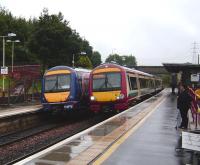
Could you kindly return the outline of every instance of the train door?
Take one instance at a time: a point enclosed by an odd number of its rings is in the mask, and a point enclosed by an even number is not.
[[[132,89],[131,90],[130,79],[128,72],[126,75],[126,79],[127,93],[127,97],[128,97],[130,92]]]
[[[128,82],[127,85],[128,83],[128,90],[127,91],[129,99],[131,97],[138,97],[138,92],[139,94],[138,87],[138,82],[136,74],[127,74],[127,78]]]
[[[138,94],[138,99],[141,95],[141,89],[140,91],[141,88],[139,80],[139,75],[137,73],[136,78],[137,82]]]

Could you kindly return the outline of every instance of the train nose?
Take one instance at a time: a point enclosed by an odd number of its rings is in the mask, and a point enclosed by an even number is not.
[[[93,98],[91,95],[92,98],[89,99],[94,99],[95,97],[95,101],[116,101],[117,100],[117,96],[119,96],[121,91],[110,91],[106,92],[93,92]]]
[[[69,95],[69,92],[60,92],[58,93],[48,93],[44,94],[47,101],[48,102],[62,102],[66,101]]]

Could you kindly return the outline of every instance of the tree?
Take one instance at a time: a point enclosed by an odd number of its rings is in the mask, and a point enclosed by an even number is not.
[[[122,55],[122,65],[127,66],[127,67],[132,68],[136,66],[137,65],[136,58],[133,56],[132,55],[128,56],[124,55],[123,57]]]
[[[116,54],[110,54],[106,60],[104,61],[107,62],[114,62],[120,65],[122,65],[123,61],[122,62],[122,57],[120,55]]]
[[[68,52],[66,47],[67,43],[69,37],[72,33],[71,29],[67,26],[67,22],[63,21],[63,17],[61,13],[57,15],[50,15],[48,14],[48,10],[44,9],[43,12],[39,18],[39,20],[35,22],[35,24],[31,37],[30,36],[29,47],[30,51],[37,55],[37,58],[41,60],[41,63],[43,67],[43,72],[47,67],[51,67],[57,65],[66,63],[67,64],[69,63],[68,59],[70,59],[65,56],[69,55],[69,52]]]
[[[16,33],[17,37],[11,39],[19,39],[21,43],[15,44],[15,64],[41,64],[43,68],[43,72],[46,68],[58,65],[65,65],[72,66],[73,54],[77,62],[82,52],[86,52],[87,55],[90,61],[93,54],[93,49],[90,45],[88,41],[80,37],[79,33],[78,33],[69,26],[69,22],[64,19],[62,13],[54,14],[50,15],[47,9],[44,9],[39,18],[35,18],[27,20],[24,18],[19,18],[15,17],[8,11],[0,6],[0,35],[2,36],[6,35],[11,32]],[[11,64],[11,44],[6,43],[6,65]],[[2,46],[0,46],[0,52],[2,52]],[[0,40],[0,45],[2,45],[2,40]],[[2,56],[0,56],[0,61],[2,61]]]
[[[75,60],[76,62],[79,58],[80,54],[82,51],[86,52],[88,57],[91,57],[92,53],[92,47],[90,46],[88,41],[82,39],[76,31],[71,29],[68,24],[69,24],[69,22],[63,19],[63,16],[61,12],[57,15],[54,14],[50,15],[48,14],[48,10],[44,8],[43,12],[37,21],[35,22],[32,34],[31,38],[30,36],[29,48],[32,53],[36,54],[38,59],[40,59],[44,71],[47,67],[51,67],[57,65],[66,65],[71,66],[72,64],[72,59],[74,54]]]
[[[94,51],[92,55],[91,60],[93,67],[95,67],[101,64],[102,63],[101,59],[101,55],[98,51]]]
[[[120,65],[129,67],[131,68],[137,65],[136,59],[135,57],[131,55],[129,56],[125,55],[121,56],[117,54],[111,54],[111,56],[110,54],[106,60],[106,62],[114,62]]]
[[[92,69],[92,64],[89,58],[87,57],[89,56],[80,56],[78,61],[77,62],[76,66],[79,67],[85,68]]]
[[[82,41],[81,49],[84,53],[85,51],[87,55],[89,58],[90,59],[91,59],[92,53],[92,47],[90,46],[88,41],[84,39]]]

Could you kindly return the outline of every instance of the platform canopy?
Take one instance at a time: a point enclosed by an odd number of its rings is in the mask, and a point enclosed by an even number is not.
[[[181,71],[183,72],[187,71],[200,72],[200,66],[199,64],[183,63],[163,63],[163,65],[168,72],[173,73],[177,73]]]

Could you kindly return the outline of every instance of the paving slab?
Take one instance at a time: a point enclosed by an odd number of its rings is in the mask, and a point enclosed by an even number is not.
[[[19,105],[15,106],[13,105],[9,107],[3,108],[4,107],[0,107],[0,118],[2,118],[10,116],[17,115],[25,113],[34,112],[39,110],[42,109],[42,105],[40,104],[37,104],[33,105]]]

